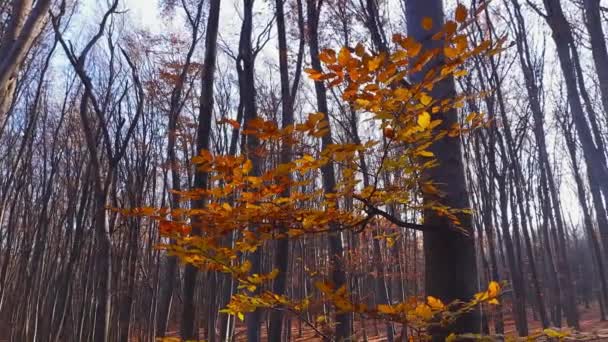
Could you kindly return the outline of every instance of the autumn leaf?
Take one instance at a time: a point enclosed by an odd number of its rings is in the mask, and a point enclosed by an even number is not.
[[[424,129],[428,128],[430,124],[431,120],[430,114],[428,112],[424,112],[418,116],[418,120],[417,122],[420,127]]]
[[[445,308],[445,306],[441,300],[437,298],[430,296],[427,297],[427,302],[429,306],[433,309],[437,310],[441,310]]]
[[[320,80],[323,78],[323,74],[315,69],[309,68],[304,69],[304,70],[308,75],[311,79],[316,80]]]
[[[338,61],[339,65],[343,66],[347,66],[351,58],[350,51],[347,47],[342,47],[339,53],[338,57]]]
[[[414,311],[415,315],[423,319],[424,320],[430,320],[433,316],[433,314],[431,308],[426,304],[419,304]]]
[[[426,94],[422,94],[420,97],[420,103],[426,106],[427,106],[432,102],[432,98]]]
[[[491,281],[488,288],[488,296],[491,298],[498,296],[501,290],[501,288],[498,282],[494,281]]]
[[[449,46],[445,46],[443,51],[445,56],[450,59],[454,59],[459,56],[459,51],[455,48]]]
[[[477,113],[473,112],[469,114],[468,114],[465,120],[467,122],[472,122],[473,120],[477,115]]]
[[[332,64],[336,63],[337,59],[336,58],[336,52],[330,49],[325,49],[319,54],[319,58],[323,63],[328,64]]]
[[[227,118],[225,118],[221,120],[217,123],[224,124],[222,123],[228,124],[233,127],[233,128],[238,129],[241,127],[240,123],[235,120]]]
[[[429,151],[423,150],[424,151],[419,151],[418,150],[417,155],[424,157],[430,157],[428,158],[434,157],[434,155],[433,153]]]
[[[371,59],[368,63],[368,67],[370,71],[374,71],[378,69],[383,62],[384,60],[383,55],[379,55]]]
[[[429,17],[424,17],[421,24],[423,28],[423,29],[428,31],[432,29],[433,27],[433,20]]]
[[[468,14],[468,10],[467,9],[463,4],[459,4],[456,9],[455,12],[455,20],[460,23],[463,23],[466,19]]]
[[[243,166],[242,167],[242,171],[244,174],[248,174],[253,168],[253,164],[251,160],[247,160]]]
[[[563,333],[553,329],[547,328],[543,330],[543,333],[549,337],[554,338],[561,339],[567,336],[567,334]]]
[[[497,300],[499,299],[494,298],[490,300],[489,299],[488,304],[494,305],[498,305],[501,303]]]
[[[378,306],[377,304],[377,311],[383,314],[392,314],[396,313],[396,311],[394,307],[390,305],[383,304],[379,304]]]

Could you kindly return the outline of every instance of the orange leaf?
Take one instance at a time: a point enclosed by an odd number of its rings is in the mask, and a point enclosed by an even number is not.
[[[350,51],[348,48],[344,47],[342,47],[339,53],[338,58],[338,63],[343,66],[347,66],[351,58]]]
[[[468,14],[468,10],[467,9],[463,4],[459,4],[456,9],[455,14],[455,18],[457,22],[462,23],[465,21]]]
[[[433,27],[433,20],[429,17],[424,17],[421,24],[423,28],[423,29],[428,31],[432,29]]]

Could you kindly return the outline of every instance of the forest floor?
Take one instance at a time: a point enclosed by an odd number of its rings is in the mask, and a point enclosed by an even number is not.
[[[597,337],[597,335],[608,336],[608,321],[601,321],[600,318],[599,308],[596,303],[587,308],[583,306],[579,308],[581,332],[590,335],[586,339],[570,337],[569,340],[582,341],[608,341],[608,337]],[[385,327],[382,322],[370,320],[365,322],[365,330],[366,336],[363,335],[360,321],[356,321],[357,331],[357,341],[378,342],[382,342],[387,341]],[[292,322],[290,341],[294,342],[315,341],[323,341],[313,329],[302,324],[301,328],[297,321]],[[505,312],[505,332],[507,336],[516,336],[515,323],[509,312]],[[532,334],[542,330],[540,321],[536,320],[530,312],[529,321],[529,329]],[[235,337],[235,341],[246,341],[246,332],[244,326],[237,326],[237,331]],[[262,340],[266,340],[266,329],[262,326]],[[490,322],[489,324],[492,329],[494,323]],[[178,333],[175,331],[175,335],[170,333],[169,336],[174,336]],[[398,333],[395,338],[399,337]]]
[[[583,339],[587,341],[608,341],[608,337],[598,338],[597,335],[608,336],[608,321],[601,321],[598,305],[592,305],[588,309],[582,306],[579,308],[581,332],[588,333],[596,337]],[[358,328],[357,341],[380,342],[387,341],[385,328],[382,322],[367,321],[365,325],[367,338],[364,338],[360,328],[360,322],[356,322]],[[296,321],[292,325],[291,337],[290,341],[296,342],[313,341],[323,341],[316,335],[314,330],[303,325],[300,334],[300,325]],[[507,312],[505,323],[505,333],[509,336],[516,336],[515,322]],[[531,333],[535,333],[542,330],[540,321],[534,319],[530,313],[529,320],[529,328]],[[245,329],[238,329],[235,341],[245,341]],[[573,338],[569,340],[584,340],[582,339]],[[262,334],[265,335],[265,329],[262,329]]]

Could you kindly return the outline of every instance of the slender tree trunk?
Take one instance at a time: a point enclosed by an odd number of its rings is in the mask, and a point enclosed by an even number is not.
[[[293,125],[294,121],[293,104],[293,98],[290,88],[288,60],[288,49],[285,25],[284,6],[284,0],[276,0],[276,16],[278,36],[280,77],[281,84],[282,112],[282,128],[284,129]],[[273,284],[273,292],[282,296],[285,292],[289,259],[289,239],[281,239],[277,241],[274,265],[278,268],[279,273]],[[280,341],[282,336],[283,315],[281,311],[273,310],[270,315],[268,341]],[[280,163],[286,164],[292,161],[292,150],[289,143],[284,143],[281,148]],[[281,195],[283,197],[289,198],[291,193],[290,185],[287,185]],[[292,180],[288,174],[288,181]],[[283,232],[287,230],[282,228]]]
[[[330,264],[332,281],[337,289],[347,285],[347,278],[344,268],[343,249],[341,234],[333,223],[330,227],[329,241]],[[322,72],[321,63],[319,57],[319,29],[318,25],[323,1],[311,0],[307,0],[307,8],[309,48],[312,69]],[[339,341],[351,341],[352,319],[350,314],[346,313],[336,314],[335,321],[336,319],[335,338]],[[329,163],[321,168],[323,188],[326,194],[335,193],[336,179],[333,164]],[[316,102],[318,112],[325,113],[327,120],[329,120],[329,110],[327,102],[326,88],[322,82],[316,80],[315,84]],[[329,132],[322,137],[322,149],[333,143],[331,128],[331,124],[328,126]]]
[[[202,75],[202,90],[200,98],[200,107],[198,121],[196,146],[197,152],[204,150],[208,150],[210,146],[211,125],[214,101],[213,97],[214,93],[214,79],[216,66],[217,42],[219,20],[220,0],[211,0],[206,32],[205,53]],[[195,294],[197,274],[197,268],[191,265],[187,265],[184,274],[184,294],[181,327],[181,335],[182,339],[198,339],[198,333],[195,329],[196,313],[196,305]],[[194,188],[207,189],[208,177],[207,173],[197,171],[195,175],[194,184]],[[205,199],[199,199],[192,202],[192,208],[201,208],[205,206]],[[201,232],[198,222],[194,220],[192,230],[192,234],[200,234]]]

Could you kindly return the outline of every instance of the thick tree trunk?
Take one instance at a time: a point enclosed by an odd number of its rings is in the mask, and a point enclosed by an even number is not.
[[[469,232],[468,236],[454,230],[447,218],[438,216],[433,210],[426,210],[424,216],[425,284],[426,293],[439,298],[445,302],[456,300],[468,301],[476,292],[477,276],[474,235],[470,216],[461,217],[462,227]],[[424,176],[438,184],[447,184],[441,189],[445,195],[440,201],[454,208],[465,208],[469,207],[459,139],[446,137],[433,145],[431,149],[440,165],[428,171]],[[443,2],[439,0],[422,1],[410,0],[406,2],[407,14],[407,28],[409,35],[422,43],[424,50],[439,47],[444,43],[440,40],[432,40],[428,38],[443,26],[444,19]],[[474,333],[479,331],[479,312],[476,310],[458,319],[450,328],[430,331],[435,341],[444,340],[449,332],[463,332]],[[450,78],[434,86],[431,96],[436,99],[446,98],[455,95],[454,80]],[[457,122],[457,113],[455,109],[442,114],[443,127],[448,127]],[[440,65],[443,61],[438,58],[419,73],[411,77],[414,83],[421,82],[428,68]],[[434,24],[434,31],[426,31],[420,26],[424,17],[430,17]],[[436,198],[425,198],[426,202]]]

